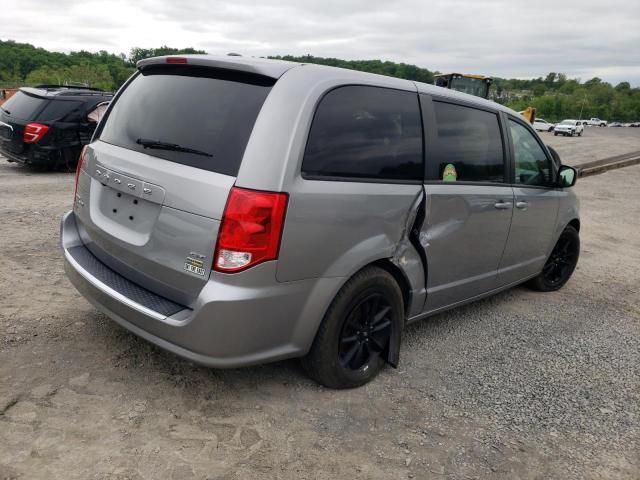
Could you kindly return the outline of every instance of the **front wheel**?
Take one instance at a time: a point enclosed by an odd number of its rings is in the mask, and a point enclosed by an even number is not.
[[[367,267],[356,274],[339,291],[325,315],[309,353],[302,360],[302,364],[309,376],[326,387],[340,389],[360,386],[375,378],[385,364],[384,357],[387,353],[392,339],[392,329],[404,322],[404,305],[401,290],[392,275],[379,267]]]
[[[78,160],[80,152],[79,147],[69,147],[67,148],[63,148],[58,151],[58,158],[54,166],[54,169],[59,171],[68,173],[75,172],[76,167]]]
[[[580,249],[580,241],[578,232],[573,226],[569,225],[564,230],[560,236],[552,252],[544,266],[542,272],[536,277],[529,281],[529,286],[536,290],[546,292],[559,290],[568,281],[576,267],[578,261]]]
[[[581,137],[583,132],[581,130],[579,133],[578,131],[578,136]]]

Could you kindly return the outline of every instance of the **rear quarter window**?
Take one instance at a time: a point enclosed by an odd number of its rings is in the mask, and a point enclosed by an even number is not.
[[[258,114],[274,82],[270,78],[200,67],[178,66],[157,66],[141,71],[119,96],[105,119],[99,138],[105,142],[174,162],[228,175],[237,175],[243,155]],[[175,144],[206,153],[211,156],[157,149],[146,149],[136,142],[139,138]]]
[[[79,101],[52,99],[48,103],[44,109],[37,116],[37,121],[60,121],[64,120],[69,121],[80,121],[80,112],[82,108],[83,102]]]
[[[422,152],[422,130],[418,98],[416,93],[369,86],[346,86],[337,88],[326,94],[318,105],[309,134],[302,166],[302,173],[305,178],[330,177],[349,179],[392,180],[421,180],[423,175]]]

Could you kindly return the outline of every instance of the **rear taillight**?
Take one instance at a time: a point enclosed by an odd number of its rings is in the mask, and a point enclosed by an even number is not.
[[[74,205],[77,197],[78,182],[80,173],[82,169],[85,158],[86,152],[88,145],[85,145],[82,150],[79,157],[76,168],[74,187]]]
[[[49,126],[42,124],[34,123],[30,123],[25,126],[23,136],[23,142],[27,144],[32,144],[37,142],[49,131]]]
[[[269,260],[277,259],[288,200],[288,195],[283,193],[256,191],[233,187],[229,195],[219,230],[214,259],[213,269],[220,272],[237,272]]]

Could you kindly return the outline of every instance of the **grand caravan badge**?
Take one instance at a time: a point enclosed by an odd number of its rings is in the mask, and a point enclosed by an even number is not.
[[[185,270],[198,275],[205,276],[204,263],[205,256],[198,254],[192,251],[186,258],[184,265]]]

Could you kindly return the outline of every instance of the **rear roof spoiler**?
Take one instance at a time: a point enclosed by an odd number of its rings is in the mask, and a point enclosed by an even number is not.
[[[40,84],[42,85],[37,85],[32,88],[38,89],[49,90],[65,89],[68,90],[83,90],[99,92],[105,92],[104,90],[96,88],[85,86],[66,85],[50,84]]]
[[[302,64],[298,63],[260,58],[235,56],[201,55],[171,55],[169,56],[153,57],[138,61],[136,65],[137,69],[140,70],[147,66],[165,64],[169,63],[176,64],[172,60],[177,58],[186,60],[185,64],[251,73],[277,79],[281,77],[285,72],[293,68]]]

